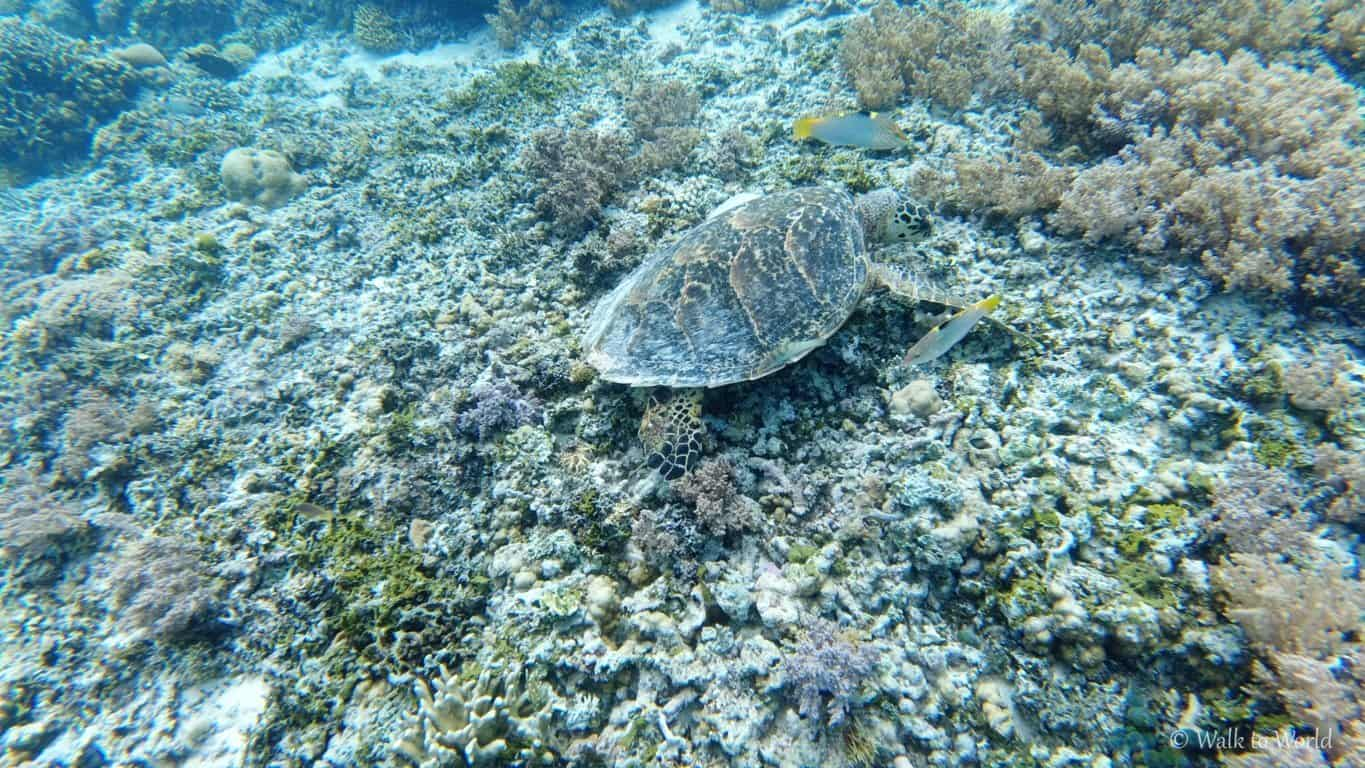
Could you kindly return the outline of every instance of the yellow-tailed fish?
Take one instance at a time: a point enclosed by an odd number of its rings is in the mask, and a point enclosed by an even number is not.
[[[902,130],[887,116],[874,112],[851,112],[835,116],[821,117],[806,117],[797,120],[794,125],[794,137],[798,140],[812,139],[839,146],[850,146],[876,150],[896,149],[905,145],[909,140]]]
[[[932,361],[945,353],[963,338],[983,318],[1000,304],[1002,298],[998,295],[992,295],[981,301],[964,308],[929,332],[911,347],[902,362],[907,365],[915,365]]]

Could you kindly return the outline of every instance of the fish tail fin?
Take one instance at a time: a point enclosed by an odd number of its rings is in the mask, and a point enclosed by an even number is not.
[[[819,118],[811,117],[805,117],[795,121],[793,128],[793,135],[796,140],[803,140],[811,138],[813,129],[819,121]]]

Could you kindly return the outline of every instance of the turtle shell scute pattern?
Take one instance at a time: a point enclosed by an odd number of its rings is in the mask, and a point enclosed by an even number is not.
[[[811,187],[775,193],[744,203],[698,225],[652,255],[595,308],[584,343],[589,361],[606,380],[641,386],[712,387],[761,377],[795,361],[825,341],[847,319],[867,286],[869,269],[862,228],[851,196],[837,189]]]

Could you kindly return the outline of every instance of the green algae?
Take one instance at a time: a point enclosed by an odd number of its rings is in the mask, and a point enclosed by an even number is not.
[[[1117,565],[1114,575],[1124,586],[1126,590],[1144,602],[1156,608],[1177,608],[1180,604],[1180,593],[1174,581],[1161,575],[1154,566],[1144,560],[1130,558],[1122,561]]]

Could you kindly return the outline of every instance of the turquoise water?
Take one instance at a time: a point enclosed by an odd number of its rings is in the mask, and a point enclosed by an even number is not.
[[[1365,508],[1365,156],[1361,88],[1365,13],[1349,2],[906,4],[813,0],[440,3],[199,0],[8,0],[0,15],[0,766],[1365,766],[1360,550]]]

